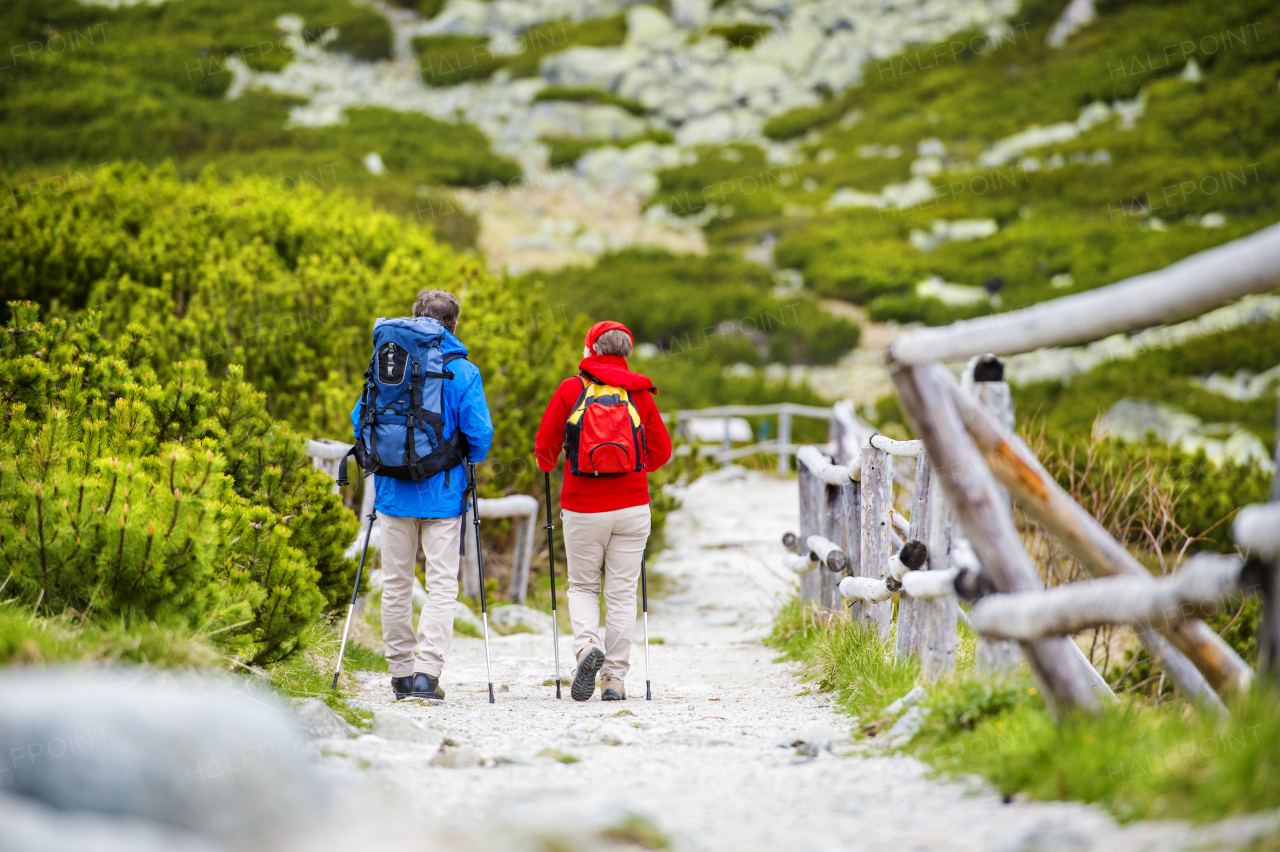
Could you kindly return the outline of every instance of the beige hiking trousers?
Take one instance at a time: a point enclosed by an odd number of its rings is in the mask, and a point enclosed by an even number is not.
[[[387,647],[387,659],[392,677],[404,677],[419,671],[439,678],[451,643],[458,590],[459,562],[458,548],[462,525],[462,516],[444,519],[399,518],[380,515],[382,559],[384,585],[382,603],[383,636]],[[412,595],[416,561],[420,547],[425,556],[425,588],[429,596],[422,610],[416,636],[412,624]]]
[[[574,635],[574,652],[578,658],[589,645],[602,648],[606,658],[599,675],[624,679],[628,671],[632,641],[636,624],[636,592],[643,552],[651,527],[650,506],[644,505],[597,513],[584,513],[562,510],[569,585],[567,599]],[[601,643],[599,633],[599,604],[602,582],[602,562],[604,567],[603,588],[605,604],[605,640]]]

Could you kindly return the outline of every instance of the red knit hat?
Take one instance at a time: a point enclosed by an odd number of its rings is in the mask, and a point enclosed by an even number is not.
[[[603,334],[612,330],[620,330],[626,333],[631,340],[634,347],[634,337],[630,331],[624,324],[613,321],[603,321],[595,324],[590,328],[586,335],[585,344],[588,349],[592,349],[597,339]]]

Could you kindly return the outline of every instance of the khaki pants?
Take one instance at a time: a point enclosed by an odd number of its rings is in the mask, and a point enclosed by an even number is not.
[[[383,636],[388,649],[387,659],[392,677],[404,677],[419,671],[439,678],[451,642],[458,589],[459,561],[458,549],[462,525],[462,516],[444,519],[399,518],[380,515],[382,560],[384,584],[382,603]],[[412,596],[415,567],[419,547],[425,555],[425,583],[428,599],[421,612],[418,630],[416,636],[412,624]],[[421,647],[415,656],[415,646],[421,639]]]
[[[623,509],[596,513],[562,512],[569,581],[567,600],[573,627],[575,655],[579,657],[589,645],[603,648],[606,658],[599,674],[625,679],[636,621],[636,591],[641,569],[641,561],[651,524],[649,504]],[[602,562],[604,566],[605,641],[601,643],[599,633],[599,607]]]

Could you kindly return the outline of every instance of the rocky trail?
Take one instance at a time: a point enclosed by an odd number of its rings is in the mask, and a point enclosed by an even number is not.
[[[644,701],[643,647],[635,646],[626,702],[576,701],[554,699],[550,637],[530,633],[492,638],[493,672],[498,703],[487,704],[482,641],[458,638],[442,679],[449,696],[444,703],[393,702],[385,674],[364,673],[360,699],[376,712],[375,735],[317,742],[325,763],[347,779],[371,782],[383,800],[395,802],[419,839],[424,831],[451,848],[595,849],[632,846],[686,850],[980,850],[1173,849],[1248,832],[1245,824],[1191,832],[1182,824],[1156,822],[1120,828],[1100,810],[1075,803],[1006,803],[982,783],[930,781],[927,766],[911,757],[886,755],[848,739],[850,723],[762,644],[776,608],[792,593],[793,581],[779,565],[781,533],[797,523],[795,482],[733,468],[700,478],[683,492],[684,505],[668,522],[669,548],[653,566],[676,591],[651,602],[652,663],[653,701]],[[562,636],[561,661],[571,660],[570,638]]]

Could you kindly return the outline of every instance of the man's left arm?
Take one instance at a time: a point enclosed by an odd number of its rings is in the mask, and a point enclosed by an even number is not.
[[[469,445],[468,460],[473,463],[479,463],[485,459],[492,444],[494,429],[487,401],[484,392],[482,378],[477,370],[463,395],[459,412],[458,428],[466,437]]]

